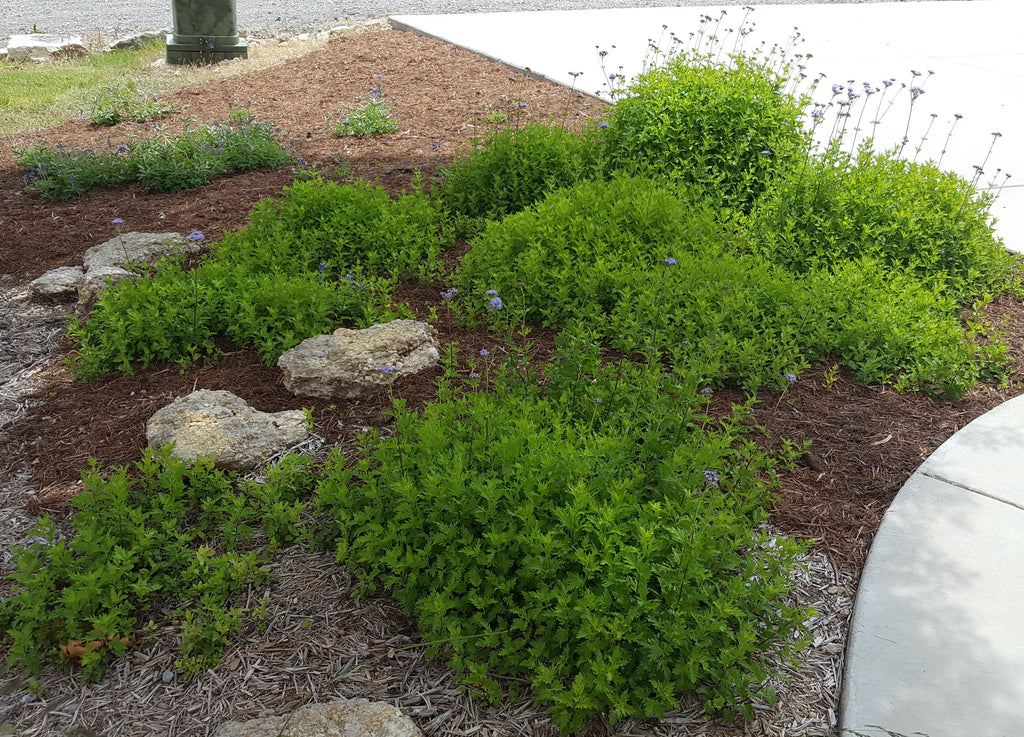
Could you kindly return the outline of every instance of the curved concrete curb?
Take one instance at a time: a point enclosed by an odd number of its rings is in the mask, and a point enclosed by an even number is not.
[[[1024,399],[1023,395],[1005,403],[970,423],[935,451],[904,485],[883,519],[862,574],[848,640],[839,727],[871,737],[897,734],[936,737],[1018,737],[1024,734],[1024,438]]]

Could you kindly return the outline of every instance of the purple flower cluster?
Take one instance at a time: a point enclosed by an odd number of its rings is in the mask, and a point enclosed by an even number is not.
[[[489,289],[484,292],[484,294],[491,297],[488,303],[488,309],[495,311],[499,311],[503,309],[503,301],[497,294],[497,290]]]
[[[718,473],[712,470],[704,470],[703,474],[708,484],[713,487],[718,487],[720,477]]]

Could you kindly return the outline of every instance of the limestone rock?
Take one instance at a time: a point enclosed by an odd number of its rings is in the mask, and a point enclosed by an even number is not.
[[[76,286],[78,293],[78,307],[85,309],[91,307],[99,298],[108,286],[125,279],[134,278],[135,274],[117,266],[104,266],[87,270],[77,279]]]
[[[83,264],[87,272],[96,268],[114,266],[131,269],[132,265],[153,264],[164,257],[180,253],[193,254],[202,251],[202,243],[190,241],[179,233],[144,233],[132,231],[120,234],[103,243],[88,249],[85,253]]]
[[[409,717],[402,714],[400,710],[388,704],[358,698],[354,699],[343,699],[321,704],[310,704],[299,708],[290,714],[276,717],[260,718],[242,722],[229,722],[222,724],[213,737],[421,737],[422,734]]]
[[[81,57],[87,56],[88,52],[80,36],[65,36],[53,34],[23,34],[10,36],[7,48],[7,57],[10,62],[18,62],[29,61],[43,63],[57,59]]]
[[[439,350],[436,330],[428,324],[409,320],[396,320],[361,330],[340,328],[332,334],[313,336],[280,356],[278,363],[283,372],[285,385],[294,395],[324,398],[355,398],[372,396],[396,378],[415,374],[438,365]]]
[[[169,31],[165,30],[161,31],[154,31],[144,31],[116,39],[104,47],[104,53],[108,53],[117,50],[128,50],[138,48],[151,41],[164,38]]]
[[[38,297],[59,299],[71,297],[77,293],[79,279],[84,275],[84,269],[79,266],[65,266],[53,269],[34,280],[28,285],[29,291],[33,296]]]
[[[146,424],[148,445],[155,448],[175,442],[174,456],[191,462],[199,456],[216,455],[215,465],[220,468],[245,471],[259,466],[264,460],[305,440],[309,435],[305,414],[300,410],[266,413],[253,409],[242,399],[227,391],[197,390],[157,411]]]

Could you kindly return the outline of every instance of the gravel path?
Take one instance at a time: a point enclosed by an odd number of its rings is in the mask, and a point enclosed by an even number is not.
[[[289,4],[281,0],[236,0],[237,15],[240,33],[250,37],[268,37],[283,32],[292,34],[320,29],[343,23],[345,19],[379,18],[389,14],[422,14],[610,8],[614,7],[697,6],[746,5],[750,0],[347,0],[307,0]],[[112,0],[100,4],[92,0],[67,0],[57,3],[46,0],[0,0],[0,45],[12,34],[38,32],[114,36],[149,29],[171,29],[171,0]],[[837,4],[875,0],[777,0],[773,4],[802,4],[810,2]]]

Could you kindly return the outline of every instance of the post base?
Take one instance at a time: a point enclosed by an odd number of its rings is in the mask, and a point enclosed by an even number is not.
[[[174,34],[168,34],[166,40],[166,48],[165,59],[167,64],[184,65],[197,65],[210,64],[235,58],[247,58],[247,44],[245,39],[236,37],[233,41],[224,42],[217,39],[203,39],[191,36],[181,37]]]

